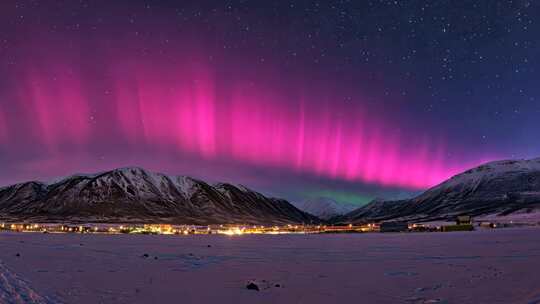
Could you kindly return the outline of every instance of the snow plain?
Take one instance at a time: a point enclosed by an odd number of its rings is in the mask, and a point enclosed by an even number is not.
[[[0,303],[353,303],[540,303],[540,228],[516,228],[467,232],[439,233],[422,233],[298,235],[189,236],[44,234],[34,233],[0,233]],[[261,291],[246,290],[246,283],[254,279]]]

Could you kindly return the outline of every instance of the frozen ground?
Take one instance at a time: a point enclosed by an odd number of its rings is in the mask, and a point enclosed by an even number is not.
[[[14,233],[0,233],[0,303],[311,303],[540,303],[540,228],[525,228],[446,233],[301,235],[193,236],[98,235]],[[246,290],[246,281],[256,279],[261,291]]]

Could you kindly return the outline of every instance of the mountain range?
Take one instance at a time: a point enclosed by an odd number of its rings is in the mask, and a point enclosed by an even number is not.
[[[182,224],[261,224],[318,223],[320,219],[298,209],[285,200],[267,197],[246,187],[223,183],[211,185],[203,181],[185,176],[170,176],[150,172],[140,168],[122,168],[101,173],[86,175],[74,175],[52,183],[47,183],[32,181],[0,188],[0,220],[27,220],[47,222],[63,221],[82,222],[117,222],[162,223],[166,222]]]
[[[458,215],[469,215],[473,216],[521,214],[540,210],[540,158],[528,160],[508,160],[491,162],[463,172],[413,198],[393,201],[375,200],[364,206],[353,210],[351,205],[338,204],[330,199],[322,198],[304,201],[294,206],[286,200],[267,197],[243,186],[224,183],[211,184],[186,176],[171,176],[150,172],[140,168],[123,168],[90,175],[75,175],[50,183],[31,181],[0,188],[0,221],[18,221],[25,220],[39,222],[69,221],[74,222],[127,222],[150,223],[205,224],[280,224],[298,223],[313,224],[324,222],[339,223],[360,223],[404,220],[417,222],[424,221],[453,219]]]

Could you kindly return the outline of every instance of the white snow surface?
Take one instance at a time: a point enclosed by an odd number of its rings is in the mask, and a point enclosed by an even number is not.
[[[47,304],[60,303],[60,301],[54,301],[45,297],[44,297],[31,288],[28,283],[10,270],[0,261],[0,303],[21,304]]]
[[[64,303],[252,303],[380,303],[539,303],[540,228],[527,228],[484,230],[470,232],[438,233],[391,233],[304,235],[248,235],[235,237],[215,236],[181,236],[0,233],[0,283],[1,303],[43,303],[52,298]],[[249,290],[245,287],[249,281],[259,284],[260,291]]]

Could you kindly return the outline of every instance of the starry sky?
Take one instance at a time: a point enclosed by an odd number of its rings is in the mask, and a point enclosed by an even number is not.
[[[326,197],[362,205],[375,197],[398,198],[420,192],[467,168],[490,160],[506,158],[530,158],[540,156],[540,99],[539,74],[540,6],[534,1],[231,1],[17,1],[5,0],[0,6],[0,185],[33,179],[48,180],[75,173],[94,172],[125,166],[137,166],[174,175],[189,175],[212,181],[239,182],[265,193],[293,200]]]

